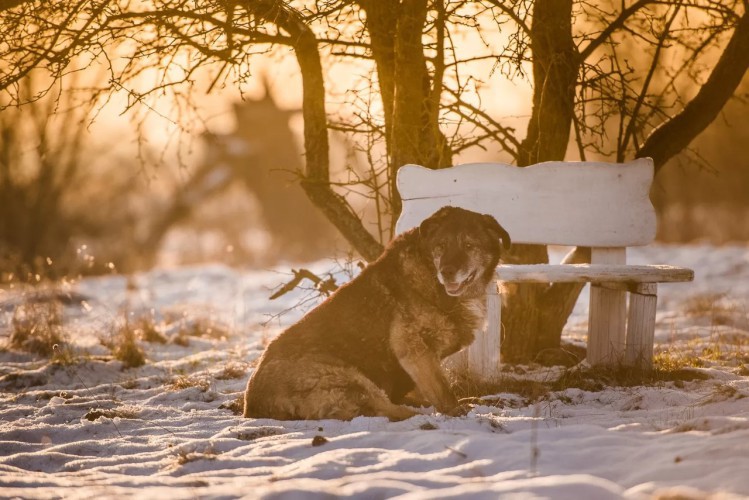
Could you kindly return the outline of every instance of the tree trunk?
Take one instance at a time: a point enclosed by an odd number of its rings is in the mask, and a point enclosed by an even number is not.
[[[526,137],[519,150],[519,166],[525,166],[539,162],[564,159],[570,134],[574,108],[574,94],[578,70],[578,55],[572,37],[572,0],[537,0],[534,5],[531,39],[533,54],[533,106]],[[531,361],[540,349],[559,345],[561,331],[581,289],[573,285],[525,285],[512,286],[503,313],[504,338],[502,344],[502,356],[507,362],[518,363]],[[535,245],[514,245],[508,261],[526,264],[549,262],[546,247]],[[579,252],[574,258],[581,258]]]
[[[540,311],[540,326],[535,353],[548,349],[559,348],[561,341],[561,333],[570,315],[585,284],[581,283],[554,283],[547,287],[541,295],[539,307]],[[576,247],[564,258],[563,263],[568,264],[574,264],[589,263],[591,259],[591,249],[587,247]]]
[[[395,92],[395,50],[396,28],[400,9],[399,0],[362,0],[359,2],[366,15],[366,28],[370,36],[372,55],[375,63],[381,100],[383,105],[387,154],[390,159],[390,145],[392,138],[394,100]]]
[[[452,154],[438,125],[439,111],[439,102],[434,102],[432,90],[432,79],[427,66],[422,39],[422,34],[427,20],[428,2],[424,0],[362,0],[360,4],[367,14],[367,26],[371,39],[372,54],[377,68],[385,118],[387,147],[389,162],[388,170],[392,220],[393,224],[401,212],[402,204],[395,184],[397,170],[405,164],[414,163],[430,168],[441,168],[451,165]]]
[[[533,53],[533,107],[526,138],[521,145],[519,165],[524,166],[545,161],[564,159],[569,140],[574,108],[574,96],[578,70],[578,54],[572,38],[572,0],[537,0],[534,5],[533,18],[531,29],[531,46]]]
[[[506,286],[507,299],[503,302],[502,320],[501,361],[508,363],[523,363],[532,360],[535,355],[540,321],[539,310],[539,298],[547,286],[542,284],[516,284]],[[522,256],[525,263],[543,261],[542,255],[546,254],[545,247],[541,246],[523,245],[523,250],[513,252]]]

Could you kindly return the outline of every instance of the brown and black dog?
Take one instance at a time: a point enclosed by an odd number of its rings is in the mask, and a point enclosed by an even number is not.
[[[393,421],[408,418],[417,412],[403,404],[405,395],[413,390],[440,412],[452,413],[459,407],[440,365],[441,360],[471,344],[474,330],[484,325],[486,289],[493,276],[501,254],[500,240],[507,249],[511,238],[493,217],[454,207],[444,207],[422,222],[420,226],[404,233],[393,240],[379,259],[269,344],[246,388],[244,416],[286,420],[327,418],[348,420],[360,415],[385,416]]]

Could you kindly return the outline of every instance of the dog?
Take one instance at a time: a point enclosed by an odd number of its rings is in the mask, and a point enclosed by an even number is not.
[[[304,317],[281,334],[268,345],[248,383],[245,394],[244,416],[284,420],[351,419],[357,416],[384,416],[391,420],[403,420],[418,413],[407,402],[436,408],[441,413],[458,414],[461,410],[440,364],[441,360],[467,346],[473,341],[475,329],[482,327],[485,319],[486,288],[492,279],[502,251],[508,249],[511,243],[509,234],[493,217],[456,207],[443,207],[414,228],[393,239],[381,256]]]

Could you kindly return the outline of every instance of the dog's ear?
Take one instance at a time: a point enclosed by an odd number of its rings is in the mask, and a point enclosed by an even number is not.
[[[508,232],[500,225],[494,217],[490,215],[484,214],[483,217],[483,222],[488,229],[499,239],[501,239],[503,248],[506,251],[510,249],[511,245],[511,239]]]
[[[432,235],[439,225],[447,215],[451,207],[442,207],[421,223],[419,227],[419,234],[421,238],[427,239]]]

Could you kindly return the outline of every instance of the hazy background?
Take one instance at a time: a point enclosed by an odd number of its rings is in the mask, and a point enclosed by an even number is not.
[[[151,267],[218,261],[232,265],[263,266],[347,254],[349,246],[307,200],[296,183],[303,161],[301,142],[300,81],[288,57],[279,56],[257,65],[251,85],[239,91],[229,87],[194,93],[197,113],[179,124],[157,110],[125,110],[126,97],[91,98],[82,93],[53,92],[33,104],[0,112],[3,160],[15,169],[0,176],[0,233],[5,241],[0,261],[4,282],[24,272],[57,278],[72,273],[126,272]],[[746,77],[738,95],[687,152],[670,161],[657,177],[651,194],[659,219],[658,241],[672,243],[708,242],[719,245],[749,240],[749,125],[746,102],[749,86]],[[486,79],[479,107],[503,122],[524,131],[530,111],[531,91],[528,81],[492,78],[487,65],[476,76]],[[327,71],[330,114],[348,113],[348,89],[367,82],[369,73],[361,66],[333,64]],[[354,138],[341,132],[331,132],[332,163],[340,181],[368,164],[366,155],[354,147]],[[471,148],[454,157],[454,163],[511,160],[497,151]],[[360,212],[373,217],[372,200],[352,194],[349,199]],[[31,94],[38,83],[33,75],[24,82]],[[79,78],[97,80],[97,72],[90,70]],[[576,149],[571,141],[567,158],[574,161]],[[381,145],[370,147],[373,155],[384,155]]]

